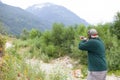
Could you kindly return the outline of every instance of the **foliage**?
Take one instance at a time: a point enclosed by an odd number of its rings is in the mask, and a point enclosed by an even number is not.
[[[6,37],[1,35],[0,33],[0,57],[4,55],[5,44],[6,42]]]
[[[108,54],[107,55],[108,65],[109,71],[113,71],[120,70],[120,64],[119,66],[120,60],[119,61],[120,56],[120,52],[119,54],[120,47],[119,47],[115,49],[114,48],[116,47],[111,47],[109,51],[107,51]]]
[[[41,36],[41,32],[39,30],[33,29],[30,31],[30,38],[32,39],[36,37],[40,37]]]
[[[4,36],[0,35],[0,47],[3,47],[4,46],[6,42],[6,38]]]
[[[76,59],[78,59],[80,64],[85,65],[87,65],[87,55],[85,51],[82,51],[78,49],[78,45],[80,41],[80,36],[84,36],[87,37],[87,31],[88,29],[83,25],[78,25],[75,29],[76,32],[75,33],[74,45],[73,46],[71,49],[72,49],[72,53],[71,56]]]
[[[20,48],[22,48],[29,47],[29,48],[28,52],[24,52],[27,54],[25,55],[29,54],[29,57],[32,58],[38,58],[44,60],[45,62],[49,62],[52,58],[56,58],[62,56],[68,55],[75,59],[79,61],[80,64],[87,65],[87,52],[79,50],[78,47],[79,41],[80,43],[79,36],[87,36],[87,33],[88,29],[92,28],[96,28],[98,32],[100,37],[103,41],[105,45],[106,49],[106,56],[109,70],[115,70],[120,69],[119,64],[120,59],[116,61],[116,58],[114,58],[115,57],[117,57],[119,58],[120,41],[118,40],[116,35],[111,32],[111,23],[101,24],[95,25],[97,26],[92,26],[86,27],[83,25],[78,25],[74,27],[70,26],[66,27],[62,24],[57,24],[56,22],[53,26],[53,29],[51,31],[47,31],[43,32],[42,33],[37,30],[34,29],[29,32],[29,35],[31,35],[31,37],[23,41],[19,40],[17,41],[15,46],[19,49]],[[112,57],[113,57],[113,59],[111,59]]]
[[[2,61],[2,66],[0,66],[0,72],[1,70],[0,79],[3,80],[27,80],[25,79],[30,80],[28,79],[33,80],[44,80],[45,76],[44,72],[42,72],[38,67],[34,68],[33,68],[26,63],[25,64],[25,60],[23,58],[19,59],[17,58],[13,55],[6,54],[3,58]]]
[[[16,67],[17,69],[15,61],[16,59],[11,56],[5,54],[4,58],[3,56],[3,62],[2,60],[3,63],[1,64],[5,66],[1,66],[0,69],[2,75],[0,75],[0,79],[5,80],[15,80],[17,76]],[[12,66],[11,64],[12,61]],[[13,72],[14,70],[14,74]]]
[[[20,37],[22,40],[27,40],[29,37],[29,32],[25,29],[24,28],[21,34]]]
[[[0,22],[0,34],[6,35],[7,33],[6,27],[5,29],[3,23]]]
[[[93,26],[86,27],[83,25],[76,25],[75,27],[71,26],[67,26],[66,28],[63,24],[56,24],[58,23],[54,24],[52,30],[50,31],[41,32],[35,29],[33,29],[30,31],[29,32],[25,30],[22,34],[23,38],[25,35],[26,37],[22,39],[18,39],[13,42],[14,47],[10,48],[7,52],[6,50],[7,55],[2,59],[7,63],[3,63],[4,67],[3,66],[1,67],[0,68],[4,74],[0,75],[0,77],[4,78],[6,80],[14,80],[19,76],[15,74],[21,73],[20,74],[21,76],[21,80],[25,80],[25,78],[29,78],[33,80],[41,79],[43,80],[47,80],[47,79],[45,75],[41,70],[37,68],[38,70],[38,72],[34,72],[36,71],[36,69],[30,66],[25,63],[25,59],[33,58],[36,59],[36,58],[44,61],[45,62],[50,62],[50,60],[56,58],[67,55],[79,62],[79,64],[84,65],[85,65],[85,68],[83,65],[82,72],[85,77],[87,72],[86,64],[87,66],[87,52],[79,50],[78,47],[78,45],[80,41],[79,36],[86,36],[87,38],[87,33],[88,29],[93,28],[97,29],[98,32],[100,37],[103,41],[105,45],[106,51],[106,57],[108,65],[108,70],[111,71],[116,71],[120,70],[120,62],[119,57],[120,59],[120,52],[119,54],[120,48],[120,42],[117,36],[111,30],[112,23],[100,24]],[[56,79],[61,80],[66,79],[66,73],[63,73],[63,75],[59,69],[58,70],[48,76],[49,79],[48,80],[54,80]],[[11,74],[11,75],[9,74],[10,72]],[[13,67],[14,65],[14,69]]]
[[[88,72],[87,67],[86,65],[82,65],[81,72],[83,76],[82,78],[85,78],[86,77]]]
[[[117,35],[118,39],[120,39],[120,12],[117,12],[116,16],[115,17],[115,18],[112,29],[114,34]]]

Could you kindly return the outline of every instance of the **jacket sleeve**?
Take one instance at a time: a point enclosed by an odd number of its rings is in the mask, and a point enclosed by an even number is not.
[[[89,51],[91,46],[90,41],[86,41],[84,40],[80,42],[78,48],[79,46],[80,51],[81,50]]]

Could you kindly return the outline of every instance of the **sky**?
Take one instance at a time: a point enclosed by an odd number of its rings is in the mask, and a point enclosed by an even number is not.
[[[110,22],[114,21],[114,17],[119,10],[120,13],[120,0],[1,0],[3,3],[17,7],[19,7],[23,9],[27,9],[26,8],[35,4],[40,4],[48,2],[63,6],[70,10],[76,14],[81,18],[82,18],[88,22],[88,23],[92,24],[96,25],[94,24],[100,24],[98,23],[104,24],[102,23]]]

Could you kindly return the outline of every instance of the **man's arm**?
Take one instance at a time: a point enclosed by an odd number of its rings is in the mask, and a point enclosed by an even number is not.
[[[93,46],[93,41],[91,40],[82,40],[79,44],[79,48],[80,50],[91,51],[93,48],[92,44]]]

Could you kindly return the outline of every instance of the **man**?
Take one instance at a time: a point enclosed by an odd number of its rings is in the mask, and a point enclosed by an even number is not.
[[[88,41],[87,38],[81,37],[79,38],[82,40],[79,44],[79,49],[82,50],[88,51],[88,73],[87,80],[105,80],[107,72],[107,68],[105,54],[105,48],[103,43],[100,38],[99,39],[98,32],[95,30],[97,29],[90,29],[88,32]]]

